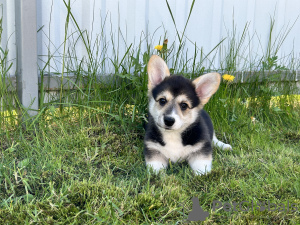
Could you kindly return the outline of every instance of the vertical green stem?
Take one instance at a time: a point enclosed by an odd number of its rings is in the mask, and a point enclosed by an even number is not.
[[[68,30],[69,20],[71,10],[70,1],[71,0],[68,0],[67,11],[68,9],[67,18],[66,16],[65,30],[64,47],[63,53],[62,68],[61,80],[60,95],[60,112],[62,112],[62,100],[63,84],[64,73],[65,61],[66,44]],[[65,3],[65,0],[64,1]]]

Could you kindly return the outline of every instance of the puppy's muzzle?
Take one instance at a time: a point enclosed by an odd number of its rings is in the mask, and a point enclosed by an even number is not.
[[[175,123],[175,119],[172,117],[168,116],[164,116],[164,124],[168,127],[174,126],[172,125]]]

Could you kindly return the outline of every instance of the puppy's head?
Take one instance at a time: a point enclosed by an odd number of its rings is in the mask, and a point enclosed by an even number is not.
[[[170,130],[182,130],[186,128],[196,120],[199,112],[217,90],[220,83],[220,75],[217,73],[211,73],[203,75],[192,81],[181,76],[177,76],[175,75],[171,76],[168,68],[163,59],[156,55],[153,55],[150,59],[147,70],[148,70],[148,85],[149,107],[149,111],[153,118],[157,126],[163,129]]]

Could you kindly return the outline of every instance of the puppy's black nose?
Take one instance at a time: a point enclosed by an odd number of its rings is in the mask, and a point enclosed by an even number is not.
[[[175,119],[173,117],[165,116],[164,117],[164,121],[165,125],[170,127],[175,123]]]

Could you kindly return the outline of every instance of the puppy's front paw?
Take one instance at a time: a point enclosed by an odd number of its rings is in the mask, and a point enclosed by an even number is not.
[[[157,174],[158,174],[160,170],[162,170],[166,168],[166,164],[165,166],[162,162],[158,161],[149,161],[151,162],[147,162],[146,164],[148,172],[150,172],[152,169],[154,173]]]
[[[196,175],[204,175],[210,172],[212,167],[212,160],[205,160],[201,159],[203,160],[195,160],[192,162],[190,162],[190,165]]]

